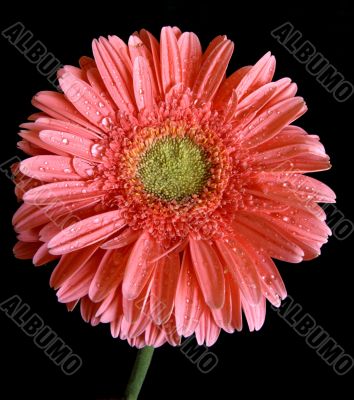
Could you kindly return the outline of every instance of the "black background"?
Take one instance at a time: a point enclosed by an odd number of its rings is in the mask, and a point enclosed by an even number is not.
[[[191,1],[139,2],[129,0],[125,2],[86,2],[79,7],[70,3],[32,4],[28,8],[16,3],[2,15],[1,31],[19,20],[65,64],[76,65],[80,55],[91,55],[90,43],[94,37],[116,34],[126,40],[133,31],[145,28],[158,36],[162,25],[178,25],[182,31],[193,31],[198,34],[204,47],[218,34],[225,34],[235,42],[235,52],[228,71],[254,63],[269,49],[277,58],[276,78],[290,76],[299,86],[299,93],[307,102],[310,111],[298,123],[310,133],[319,134],[332,160],[333,169],[315,176],[332,187],[337,194],[337,206],[349,220],[354,220],[350,190],[353,182],[351,137],[353,133],[353,99],[339,104],[269,33],[288,20],[350,81],[354,82],[353,70],[351,64],[354,14],[349,1],[337,1],[327,5],[323,2],[240,2],[200,4]],[[16,261],[11,251],[16,238],[12,231],[11,218],[17,207],[12,183],[1,175],[1,254],[0,263],[1,283],[0,302],[16,293],[36,311],[83,360],[83,367],[74,376],[65,376],[14,323],[1,313],[1,364],[0,399],[18,399],[33,397],[39,399],[104,399],[117,398],[123,393],[136,353],[126,342],[112,339],[106,324],[94,328],[83,322],[78,311],[68,313],[65,306],[57,302],[55,294],[47,285],[53,265],[34,269],[30,261]],[[260,332],[250,333],[246,329],[232,335],[223,333],[211,350],[219,357],[219,365],[209,374],[202,374],[178,349],[166,345],[157,350],[140,399],[203,399],[267,396],[275,398],[289,394],[305,396],[312,392],[320,396],[332,390],[340,397],[353,379],[353,370],[345,376],[337,376],[275,312],[268,306],[266,322]],[[342,242],[332,236],[318,259],[297,265],[277,263],[289,293],[349,354],[354,355],[351,331],[353,312],[353,281],[349,275],[353,266],[352,256],[353,241],[351,236]],[[34,111],[29,100],[38,90],[52,90],[51,86],[13,46],[1,37],[1,115],[0,164],[16,154],[21,155],[16,149],[18,125]]]

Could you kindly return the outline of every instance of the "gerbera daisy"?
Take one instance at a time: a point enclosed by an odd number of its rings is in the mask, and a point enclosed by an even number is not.
[[[275,68],[275,58],[268,52],[255,65],[243,67],[226,78],[226,70],[233,51],[233,43],[224,36],[217,36],[203,52],[196,34],[164,26],[159,42],[146,29],[133,34],[127,44],[114,35],[93,41],[93,58],[81,57],[80,68],[66,66],[57,73],[63,93],[39,92],[33,99],[33,105],[41,110],[21,126],[19,148],[32,157],[21,162],[15,174],[17,196],[24,202],[14,216],[13,222],[19,238],[14,250],[18,258],[32,258],[37,266],[59,259],[49,282],[70,311],[79,303],[84,321],[110,323],[112,335],[127,340],[132,347],[159,346],[166,342],[176,346],[182,338],[195,334],[199,344],[213,345],[222,329],[230,333],[242,329],[242,311],[251,331],[261,329],[266,314],[266,299],[277,307],[287,293],[273,259],[296,263],[317,257],[330,232],[320,202],[334,202],[335,196],[330,188],[304,173],[325,170],[330,167],[329,158],[318,138],[291,124],[307,110],[303,98],[295,97],[297,86],[288,78],[272,81]]]

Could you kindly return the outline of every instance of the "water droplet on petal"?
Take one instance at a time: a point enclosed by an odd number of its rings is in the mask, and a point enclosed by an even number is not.
[[[112,121],[110,117],[104,117],[101,121],[101,123],[104,127],[109,128],[112,126]]]
[[[102,157],[103,150],[103,146],[99,144],[95,143],[97,144],[92,145],[91,149],[91,153],[93,157],[97,158]]]

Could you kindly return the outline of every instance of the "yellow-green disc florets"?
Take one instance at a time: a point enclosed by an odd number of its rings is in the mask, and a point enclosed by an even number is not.
[[[174,200],[179,201],[201,192],[207,181],[210,176],[210,164],[207,159],[207,156],[204,150],[187,137],[179,138],[165,137],[153,143],[151,147],[141,156],[138,167],[138,176],[143,184],[145,191],[165,200],[170,201]]]

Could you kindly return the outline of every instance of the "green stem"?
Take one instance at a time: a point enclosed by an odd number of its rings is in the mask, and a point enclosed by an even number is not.
[[[147,373],[148,369],[150,365],[154,350],[154,347],[146,346],[138,351],[138,353],[130,376],[125,392],[124,396],[125,400],[135,400],[137,399]]]

